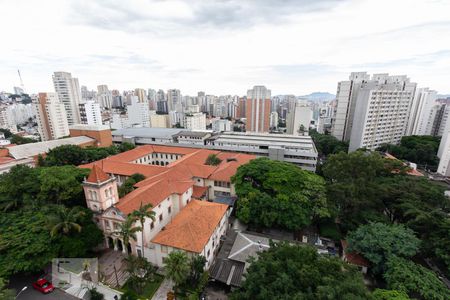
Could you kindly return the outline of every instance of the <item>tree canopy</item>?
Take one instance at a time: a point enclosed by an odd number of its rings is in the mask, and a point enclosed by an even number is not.
[[[77,219],[77,224],[81,226],[81,231],[71,231],[66,234],[58,234],[51,238],[51,229],[56,225],[53,221],[53,217],[62,209],[66,210],[77,205],[86,206],[81,183],[84,177],[87,176],[88,170],[80,169],[72,166],[35,168],[20,165],[13,167],[8,173],[0,174],[0,276],[7,276],[13,273],[24,271],[29,272],[37,271],[50,262],[52,258],[57,257],[63,253],[65,257],[75,257],[86,256],[92,248],[99,244],[103,237],[102,233],[92,219],[92,211],[80,207],[76,210],[83,212]]]
[[[419,294],[423,300],[443,300],[450,299],[450,291],[439,279],[433,272],[409,260],[393,256],[387,264],[387,271],[384,275],[389,288],[405,292],[414,297]]]
[[[113,155],[133,149],[135,146],[129,143],[124,143],[118,146],[113,145],[108,147],[89,147],[83,148],[79,146],[75,145],[64,145],[51,149],[44,158],[42,158],[40,162],[40,166],[55,166],[74,165],[76,166],[92,162],[103,159],[109,156]]]
[[[260,227],[279,227],[294,230],[299,229],[310,224],[314,218],[325,217],[329,216],[325,194],[325,182],[321,177],[311,172],[303,170],[293,164],[262,158],[252,160],[246,164],[239,167],[237,172],[232,179],[239,199],[237,205],[237,217],[244,222]]]
[[[401,225],[391,225],[380,223],[372,223],[360,226],[359,226],[357,230],[350,232],[347,238],[349,246],[349,251],[353,251],[361,254],[373,264],[372,270],[376,272],[380,272],[385,270],[385,265],[391,256],[411,257],[418,252],[420,240],[414,235],[413,231]]]
[[[266,299],[303,299],[308,300],[325,299],[330,300],[347,299],[356,300],[369,298],[368,292],[363,282],[361,273],[351,266],[336,258],[319,255],[316,249],[310,246],[292,245],[285,243],[273,244],[269,250],[259,253],[258,258],[252,260],[241,289],[237,290],[232,294],[231,299],[242,300],[249,299],[253,300]]]
[[[437,156],[437,152],[439,147],[440,141],[440,137],[430,136],[404,136],[401,140],[400,145],[394,145],[390,144],[382,145],[378,150],[388,152],[400,159],[407,160],[429,168],[435,170],[437,167],[439,160]]]
[[[121,198],[123,197],[135,189],[134,186],[137,183],[145,179],[145,176],[139,173],[134,173],[136,174],[132,174],[129,178],[128,177],[125,181],[118,189],[119,197]]]
[[[339,141],[338,139],[331,135],[323,134],[318,133],[316,130],[310,130],[310,135],[313,140],[317,150],[320,156],[327,156],[331,154],[335,154],[341,152],[347,152],[349,146],[348,142]]]

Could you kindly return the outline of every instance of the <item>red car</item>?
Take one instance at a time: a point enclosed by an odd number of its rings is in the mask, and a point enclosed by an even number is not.
[[[38,280],[32,284],[35,289],[45,294],[52,292],[54,290],[54,286],[50,282],[43,278]]]

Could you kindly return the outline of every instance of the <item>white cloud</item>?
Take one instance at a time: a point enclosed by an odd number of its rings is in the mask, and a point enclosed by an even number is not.
[[[0,31],[3,43],[0,49],[0,90],[12,90],[12,86],[18,85],[17,68],[21,69],[27,90],[31,92],[52,91],[51,74],[58,70],[68,71],[79,78],[81,84],[93,88],[98,84],[107,84],[112,88],[122,89],[145,88],[180,88],[184,94],[194,94],[199,90],[217,94],[245,94],[246,89],[256,84],[265,84],[276,94],[288,93],[301,94],[317,91],[335,92],[337,81],[346,79],[350,71],[385,72],[408,75],[422,86],[429,86],[443,93],[449,93],[450,57],[450,21],[447,15],[450,8],[450,1],[400,0],[396,1],[382,0],[314,1],[310,0],[208,1],[158,1],[142,0],[120,1],[107,0],[85,1],[50,1],[2,0],[0,4]]]

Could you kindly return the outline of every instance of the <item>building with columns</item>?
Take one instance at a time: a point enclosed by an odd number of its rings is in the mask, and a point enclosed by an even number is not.
[[[222,202],[235,196],[235,190],[230,178],[235,174],[238,167],[256,157],[252,155],[191,148],[147,145],[79,167],[92,169],[88,177],[84,180],[83,187],[88,207],[94,212],[96,222],[105,235],[104,247],[143,256],[150,262],[158,266],[163,266],[164,259],[171,252],[177,250],[186,252],[189,256],[202,255],[207,259],[206,268],[210,267],[220,245],[220,238],[225,235],[228,228],[228,217],[231,211],[230,207]],[[124,244],[122,237],[116,233],[129,214],[138,209],[142,205],[151,204],[156,220],[146,219],[144,226],[144,241],[141,234],[137,234],[137,240],[131,240],[128,245]],[[117,189],[129,177],[136,173],[144,175],[145,179],[135,185],[136,189],[119,199]],[[206,165],[205,161],[210,154],[215,154],[222,162],[216,166]],[[134,226],[141,226],[138,221]]]

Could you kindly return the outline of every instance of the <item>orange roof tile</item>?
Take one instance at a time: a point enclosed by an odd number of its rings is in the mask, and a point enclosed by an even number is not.
[[[201,253],[206,245],[211,236],[225,214],[229,206],[223,204],[197,200],[193,200],[187,204],[175,217],[157,236],[153,238],[152,242],[191,252]]]
[[[92,183],[97,183],[106,181],[111,178],[96,164],[94,164],[88,177],[86,181]]]
[[[347,252],[348,244],[346,240],[341,240],[341,244],[343,249],[344,258],[345,257],[348,263],[355,265],[368,267],[370,264],[363,256],[357,253],[351,252]]]
[[[208,187],[202,186],[198,186],[194,185],[193,187],[193,191],[192,196],[193,198],[200,199],[205,195],[207,190],[208,190]]]

